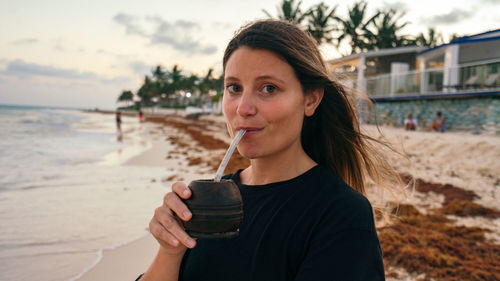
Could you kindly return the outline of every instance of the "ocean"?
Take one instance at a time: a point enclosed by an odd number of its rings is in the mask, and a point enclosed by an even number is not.
[[[155,208],[160,204],[167,187],[157,179],[170,174],[166,167],[133,166],[125,164],[127,160],[152,146],[140,136],[147,124],[142,124],[134,117],[123,117],[122,129],[126,133],[121,141],[117,136],[114,115],[91,113],[70,109],[12,106],[0,106],[0,280],[31,280],[44,281],[75,280],[77,276],[96,263],[103,249],[130,242],[147,234],[146,228]]]

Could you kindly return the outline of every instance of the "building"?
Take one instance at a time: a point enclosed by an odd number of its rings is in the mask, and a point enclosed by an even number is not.
[[[401,126],[405,116],[410,113],[417,117],[420,127],[425,127],[437,111],[443,112],[450,129],[481,131],[486,130],[500,135],[500,29],[459,38],[449,43],[430,48],[414,47],[405,47],[370,51],[329,61],[328,65],[333,76],[346,86],[365,93],[376,105],[378,123]],[[374,121],[367,118],[367,122]]]

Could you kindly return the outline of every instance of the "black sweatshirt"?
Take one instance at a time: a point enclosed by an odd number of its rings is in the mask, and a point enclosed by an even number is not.
[[[290,180],[257,186],[241,185],[239,178],[239,172],[225,177],[233,179],[240,188],[244,205],[244,216],[238,237],[231,239],[209,240],[198,240],[195,248],[187,251],[181,264],[179,280],[187,281],[204,280],[233,281],[262,280],[305,280],[372,281],[385,280],[381,251],[375,228],[371,205],[367,199],[349,186],[324,167],[316,166],[303,174]]]

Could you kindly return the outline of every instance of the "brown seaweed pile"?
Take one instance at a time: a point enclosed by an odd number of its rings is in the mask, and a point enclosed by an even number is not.
[[[483,216],[489,218],[499,218],[499,212],[472,202],[473,198],[478,198],[477,194],[448,184],[443,185],[416,180],[416,190],[423,193],[432,192],[444,195],[445,200],[442,208],[434,209],[427,214],[421,214],[413,205],[400,205],[397,214],[399,218],[390,226],[379,229],[379,237],[387,270],[389,276],[397,277],[395,272],[391,271],[391,267],[403,267],[410,273],[426,273],[422,280],[443,280],[448,281],[471,280],[500,280],[500,246],[486,239],[484,234],[490,230],[476,227],[454,226],[452,220],[448,219],[444,214],[453,214],[459,216]]]
[[[147,118],[148,121],[165,124],[167,126],[175,128],[188,135],[191,139],[195,141],[197,145],[190,145],[181,138],[176,136],[170,136],[169,139],[171,143],[181,148],[186,148],[192,151],[200,152],[200,147],[208,151],[217,150],[222,150],[215,157],[202,157],[196,156],[188,157],[188,165],[195,165],[204,164],[210,167],[215,173],[226,151],[230,144],[203,132],[212,132],[214,127],[218,130],[225,130],[212,121],[187,119],[175,117],[166,117],[168,118],[159,117],[154,118]],[[233,154],[227,166],[225,173],[233,173],[240,169],[244,169],[250,165],[249,160],[239,154],[240,153],[236,150]]]

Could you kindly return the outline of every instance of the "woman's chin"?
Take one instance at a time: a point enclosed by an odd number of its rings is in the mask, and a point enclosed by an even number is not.
[[[246,158],[251,160],[257,158],[258,158],[259,154],[258,155],[257,151],[253,151],[248,149],[240,148],[242,149],[238,148],[238,150],[239,154]]]

